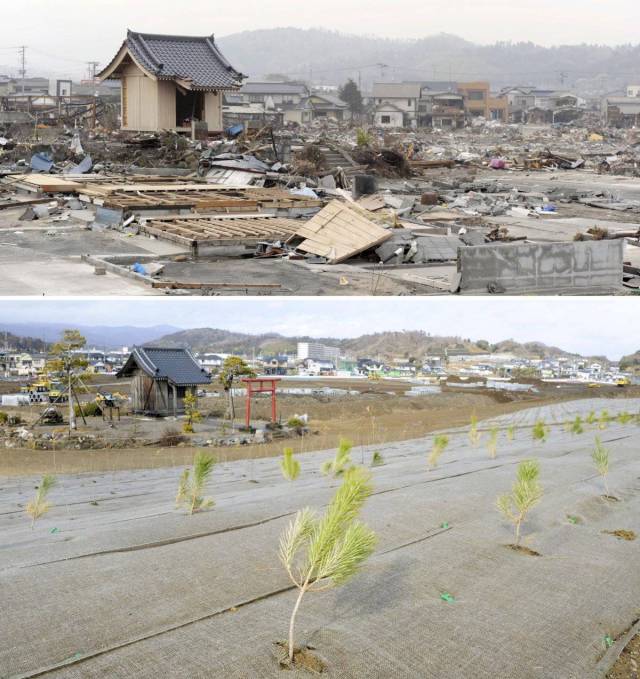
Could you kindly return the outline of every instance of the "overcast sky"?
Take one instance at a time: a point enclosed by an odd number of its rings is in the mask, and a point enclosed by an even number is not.
[[[73,301],[39,300],[0,301],[0,329],[3,322],[64,323],[71,325],[151,326],[168,324],[183,328],[211,327],[250,333],[277,332],[288,336],[298,335],[348,337],[389,330],[421,330],[436,335],[458,335],[476,340],[485,339],[491,342],[512,338],[518,341],[540,341],[586,355],[605,355],[614,360],[640,349],[640,317],[637,297],[594,298],[484,298],[443,297],[439,298],[323,298],[253,299],[229,298],[156,298],[109,300],[77,300]]]
[[[290,0],[244,0],[235,3],[216,0],[55,0],[2,0],[2,40],[0,47],[0,64],[18,67],[17,45],[28,45],[28,68],[35,71],[43,67],[56,74],[82,75],[85,61],[96,60],[105,65],[116,52],[128,28],[148,32],[222,36],[246,30],[291,26],[305,28],[319,27],[348,33],[407,38],[418,38],[442,32],[451,33],[475,42],[487,44],[499,41],[531,41],[544,45],[588,43],[612,44],[639,43],[638,24],[640,9],[638,0],[459,0],[331,0],[294,2]]]

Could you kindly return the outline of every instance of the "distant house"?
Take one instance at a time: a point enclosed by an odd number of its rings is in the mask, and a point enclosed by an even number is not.
[[[460,128],[464,126],[465,120],[465,101],[463,95],[453,92],[445,91],[447,92],[423,92],[419,105],[419,110],[418,127],[432,127],[440,129],[449,128]]]
[[[376,105],[374,112],[374,123],[377,127],[388,128],[399,128],[404,127],[406,113],[399,107],[396,104],[388,102],[384,102]]]
[[[222,108],[224,92],[239,90],[244,76],[233,68],[226,60],[218,48],[213,36],[195,37],[147,34],[128,31],[126,39],[111,62],[98,76],[99,80],[119,79],[121,84],[122,129],[133,131],[158,131],[164,129],[190,130],[192,121],[206,123],[210,132],[223,130]]]
[[[311,120],[322,119],[331,119],[339,121],[345,121],[351,119],[351,113],[347,103],[343,101],[336,96],[331,94],[316,92],[302,102],[302,108],[311,111]]]
[[[283,105],[298,105],[311,94],[308,88],[304,83],[267,81],[265,82],[245,82],[239,92],[239,93],[245,103],[259,103],[264,104],[266,108],[277,108]]]
[[[12,94],[16,91],[16,80],[6,75],[0,75],[0,96],[4,96]]]
[[[178,348],[134,347],[125,364],[116,375],[117,379],[132,378],[131,391],[132,412],[158,416],[175,416],[184,412],[184,398],[187,393],[194,390],[199,386],[212,383],[210,375],[187,349]]]
[[[392,104],[403,113],[403,121],[401,126],[408,127],[415,127],[417,124],[418,106],[418,102],[421,97],[423,87],[423,83],[415,82],[390,83],[385,82],[374,83],[373,92],[373,97],[376,108],[376,114],[381,106]],[[385,126],[398,126],[396,125],[382,124]],[[395,116],[393,116],[395,123]]]
[[[640,97],[608,97],[603,100],[603,114],[606,124],[616,127],[623,128],[637,127],[640,123]]]

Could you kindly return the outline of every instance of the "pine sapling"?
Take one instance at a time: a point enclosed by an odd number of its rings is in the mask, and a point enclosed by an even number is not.
[[[499,496],[497,500],[497,506],[500,511],[515,527],[515,547],[519,546],[521,534],[521,527],[531,509],[541,501],[543,490],[539,483],[540,466],[536,460],[525,460],[518,465],[516,480],[510,493]]]
[[[548,432],[544,420],[538,420],[534,425],[532,431],[532,436],[535,441],[545,442],[547,437]]]
[[[436,435],[434,438],[432,448],[428,458],[428,464],[433,468],[437,467],[439,459],[449,444],[449,438],[445,435]]]
[[[290,618],[288,644],[288,655],[290,664],[294,661],[294,636],[296,615],[306,592],[318,592],[342,585],[357,573],[362,564],[373,552],[377,541],[375,533],[357,520],[363,505],[372,492],[370,473],[361,468],[353,467],[345,472],[343,483],[336,492],[324,515],[320,516],[308,508],[299,511],[281,536],[279,556],[291,580],[298,590],[298,596]]]
[[[578,414],[571,424],[570,431],[574,434],[578,435],[583,433],[584,431],[582,419]]]
[[[346,439],[340,439],[339,446],[335,456],[333,460],[329,460],[324,463],[321,468],[321,471],[323,475],[332,474],[337,477],[343,474],[351,463],[350,452],[353,446],[352,442]]]
[[[515,436],[515,425],[511,425],[507,428],[506,433],[508,441],[512,442],[514,440]]]
[[[283,457],[280,461],[280,465],[284,478],[290,481],[294,480],[299,476],[301,466],[299,461],[294,458],[293,449],[289,448],[284,448]]]
[[[611,418],[607,410],[603,410],[598,421],[598,426],[601,431],[607,428]]]
[[[497,448],[499,432],[499,428],[497,426],[493,426],[490,430],[490,435],[488,443],[487,448],[489,455],[492,459],[495,459],[497,454]]]
[[[588,415],[586,418],[586,422],[591,425],[595,424],[597,420],[596,412],[592,410]]]
[[[624,411],[618,415],[616,419],[617,419],[618,423],[625,425],[632,421],[633,417],[631,414],[626,411]]]
[[[46,474],[44,475],[33,500],[29,501],[26,507],[27,514],[32,518],[31,527],[33,529],[36,520],[48,512],[52,505],[47,501],[47,497],[50,491],[56,484],[56,480],[54,476]]]
[[[609,497],[609,491],[607,477],[608,477],[610,461],[608,451],[602,444],[600,437],[596,435],[595,440],[595,447],[592,453],[592,459],[600,476],[602,477],[606,496]]]
[[[193,470],[185,469],[180,478],[179,486],[176,498],[176,506],[187,506],[191,515],[204,509],[211,507],[215,504],[213,499],[203,497],[204,490],[211,475],[215,464],[214,456],[210,456],[202,452],[198,452],[194,457]]]
[[[375,451],[373,454],[371,464],[372,467],[384,465],[384,459],[382,455],[379,451]]]
[[[471,416],[469,435],[470,442],[474,447],[478,444],[480,439],[480,435],[478,429],[478,420],[475,414]]]

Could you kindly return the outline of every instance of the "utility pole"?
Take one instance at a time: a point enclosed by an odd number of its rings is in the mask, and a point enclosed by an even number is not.
[[[20,72],[22,83],[21,88],[24,95],[25,89],[26,65],[26,52],[27,46],[22,45],[18,49],[21,61],[21,67]]]

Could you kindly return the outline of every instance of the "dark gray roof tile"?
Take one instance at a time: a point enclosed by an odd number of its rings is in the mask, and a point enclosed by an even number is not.
[[[118,373],[116,377],[126,377],[131,375],[135,366],[139,368],[155,379],[168,381],[177,386],[190,386],[211,383],[211,379],[207,371],[203,369],[188,349],[178,348],[134,347],[125,365]]]

